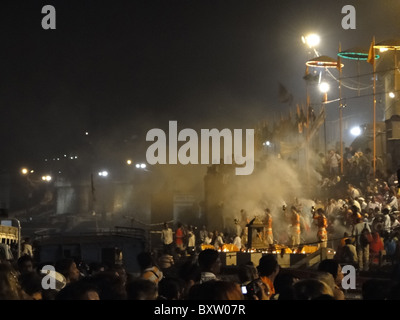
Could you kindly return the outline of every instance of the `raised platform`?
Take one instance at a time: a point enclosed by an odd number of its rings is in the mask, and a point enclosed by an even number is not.
[[[292,268],[309,267],[319,262],[324,259],[329,258],[333,258],[334,254],[334,250],[329,248],[322,248],[310,253],[283,253],[285,254],[277,253],[255,252],[220,252],[221,263],[225,266],[237,266],[251,262],[256,266],[258,266],[260,258],[265,255],[275,255],[279,264],[283,268]]]

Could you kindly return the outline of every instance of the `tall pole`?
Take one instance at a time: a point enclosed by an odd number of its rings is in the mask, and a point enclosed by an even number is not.
[[[338,62],[339,76],[339,123],[340,129],[339,127],[340,133],[340,172],[342,176],[344,172],[343,147],[343,138],[342,119],[343,106],[342,103],[342,92],[341,81],[342,73],[341,62],[340,57]],[[341,45],[339,42],[339,54],[341,51]]]
[[[373,169],[374,179],[376,175],[376,73],[375,52],[375,37],[373,37],[372,51],[373,57]]]

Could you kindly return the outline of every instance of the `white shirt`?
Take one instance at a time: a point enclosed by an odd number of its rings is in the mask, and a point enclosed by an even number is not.
[[[241,238],[241,237],[237,235],[234,240],[233,243],[240,251],[242,245]]]
[[[171,228],[167,228],[169,229],[163,229],[161,235],[161,237],[163,241],[163,243],[167,245],[172,243],[173,241],[173,233]]]
[[[213,280],[217,280],[217,278],[215,274],[210,272],[201,272],[200,284],[201,283],[202,283]]]
[[[188,236],[189,236],[188,241],[188,247],[194,247],[195,245],[195,236],[193,232],[191,231],[189,231]]]

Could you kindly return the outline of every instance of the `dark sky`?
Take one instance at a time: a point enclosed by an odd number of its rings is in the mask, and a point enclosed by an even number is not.
[[[301,41],[301,36],[310,32],[318,32],[322,39],[319,51],[323,54],[336,58],[339,41],[344,49],[356,46],[368,47],[374,34],[378,42],[398,35],[400,31],[400,3],[396,0],[341,1],[335,0],[228,0],[150,0],[112,1],[78,0],[58,1],[14,0],[2,2],[0,16],[0,99],[2,124],[0,132],[4,164],[24,163],[78,150],[86,138],[85,131],[107,152],[107,146],[119,146],[123,140],[128,153],[140,153],[145,142],[145,133],[152,128],[168,126],[168,120],[178,120],[179,128],[249,128],[262,118],[273,119],[296,107],[281,103],[278,98],[278,85],[280,81],[294,95],[294,103],[305,103],[304,64],[311,56]],[[344,30],[341,25],[343,5],[355,5],[357,16],[357,30]],[[56,8],[56,30],[45,30],[41,28],[42,7],[49,4]],[[359,112],[359,99],[354,99],[353,109],[345,112]],[[349,65],[349,72],[356,69]]]

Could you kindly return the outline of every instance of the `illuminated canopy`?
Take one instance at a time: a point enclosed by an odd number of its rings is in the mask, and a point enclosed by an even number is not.
[[[345,59],[356,60],[367,61],[368,59],[369,54],[369,50],[365,48],[357,47],[355,47],[338,53],[338,56]],[[381,56],[377,55],[376,54],[375,59],[379,59],[380,57]]]
[[[337,68],[338,66],[338,61],[330,57],[326,56],[321,56],[317,57],[307,61],[306,64],[306,65],[311,67],[330,68]],[[341,68],[342,67],[345,65],[341,64]]]
[[[379,43],[375,44],[374,48],[378,49],[395,50],[399,50],[400,48],[400,39],[389,39],[391,40],[386,40]]]

